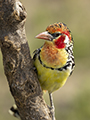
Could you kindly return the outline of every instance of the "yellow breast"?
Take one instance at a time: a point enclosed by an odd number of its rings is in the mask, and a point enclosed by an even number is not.
[[[65,71],[53,70],[52,69],[43,67],[43,64],[42,66],[37,58],[35,61],[35,65],[37,69],[38,74],[38,78],[40,83],[43,90],[48,90],[49,93],[51,93],[56,90],[63,86],[65,83],[67,79],[70,74],[70,71],[68,70]]]
[[[46,42],[41,50],[40,55],[41,60],[43,64],[41,64],[39,58],[38,60],[38,55],[35,61],[35,65],[37,69],[38,75],[39,80],[42,88],[44,90],[48,90],[49,94],[50,93],[58,89],[64,85],[67,79],[70,74],[70,71],[68,69],[66,70],[61,71],[54,69],[53,70],[51,69],[52,68],[59,68],[63,67],[66,63],[68,58],[68,55],[66,51],[64,50],[66,49],[60,49],[54,48],[56,47],[49,42],[49,43]],[[47,67],[45,67],[46,65]],[[50,67],[51,67],[50,69],[49,67]]]

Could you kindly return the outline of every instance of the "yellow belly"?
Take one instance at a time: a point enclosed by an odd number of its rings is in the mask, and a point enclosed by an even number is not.
[[[68,70],[62,71],[56,70],[52,70],[48,68],[43,67],[40,63],[38,59],[35,60],[35,65],[37,69],[38,74],[38,78],[40,83],[43,90],[48,90],[49,94],[50,93],[58,89],[64,85],[67,79],[70,74],[70,71]]]

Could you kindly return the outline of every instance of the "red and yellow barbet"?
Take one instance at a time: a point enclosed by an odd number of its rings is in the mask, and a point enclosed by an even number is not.
[[[67,79],[70,75],[72,72],[74,68],[75,63],[74,62],[74,58],[72,49],[73,47],[73,41],[71,36],[71,32],[70,31],[64,23],[56,23],[51,25],[50,25],[47,27],[45,32],[43,32],[36,36],[36,38],[43,39],[45,40],[45,42],[43,46],[37,50],[35,51],[34,60],[34,64],[37,70],[38,77],[42,88],[43,90],[47,90],[50,93],[58,89],[64,85]]]
[[[45,41],[44,45],[40,48],[35,51],[33,59],[34,59],[34,64],[37,70],[38,78],[42,88],[42,90],[47,90],[49,92],[51,104],[51,107],[53,107],[52,99],[51,97],[51,93],[58,89],[64,85],[67,79],[71,74],[73,71],[75,65],[74,61],[73,50],[73,41],[70,30],[68,28],[64,23],[55,23],[51,25],[50,25],[47,27],[45,32],[43,32],[36,36],[36,38],[40,39],[44,39]],[[52,119],[54,120],[54,115]]]

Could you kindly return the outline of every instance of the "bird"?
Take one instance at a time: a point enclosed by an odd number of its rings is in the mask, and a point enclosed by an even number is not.
[[[40,33],[37,35],[36,36],[37,39],[41,39],[44,40],[44,44],[39,48],[35,50],[33,54],[34,54],[33,58],[35,69],[36,67],[36,71],[42,90],[48,91],[50,99],[50,105],[52,117],[52,120],[55,120],[54,105],[53,100],[52,93],[60,88],[64,85],[68,78],[72,73],[74,69],[75,65],[74,57],[73,52],[73,38],[71,32],[67,26],[67,25],[62,22],[56,22],[58,23],[51,24],[47,27],[45,31]]]
[[[53,100],[52,95],[52,93],[62,87],[65,83],[67,79],[72,73],[74,69],[75,65],[73,51],[73,38],[71,32],[67,26],[66,24],[59,22],[57,23],[55,23],[48,26],[44,32],[42,32],[35,37],[39,39],[45,40],[45,41],[43,46],[36,50],[35,49],[33,60],[34,58],[34,64],[37,70],[37,73],[38,77],[42,90],[47,90],[49,94],[51,107],[54,108]],[[53,116],[53,120],[54,120],[54,114]]]

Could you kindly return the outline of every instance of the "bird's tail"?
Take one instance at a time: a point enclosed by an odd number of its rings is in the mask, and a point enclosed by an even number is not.
[[[17,106],[15,104],[9,109],[9,113],[15,117],[17,117],[19,120],[20,118]]]

